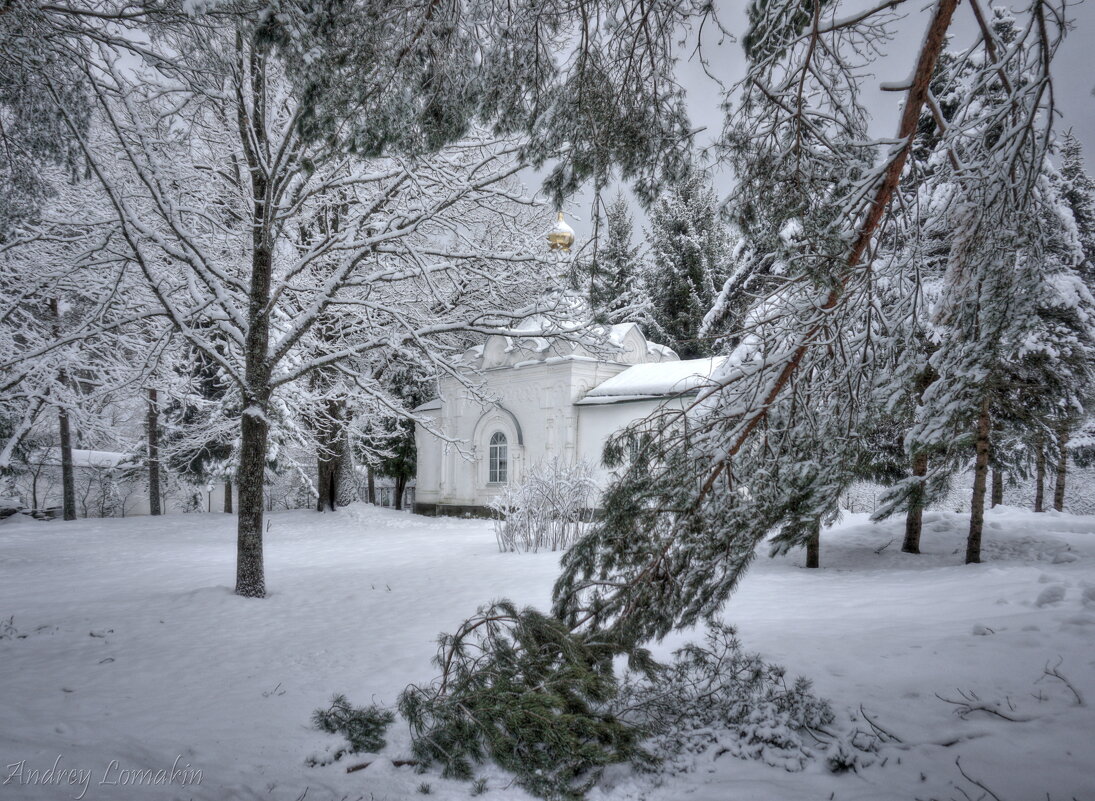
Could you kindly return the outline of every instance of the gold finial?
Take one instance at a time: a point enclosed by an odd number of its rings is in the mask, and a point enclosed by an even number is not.
[[[551,250],[560,250],[564,252],[569,252],[571,246],[575,240],[575,234],[574,229],[565,222],[563,216],[563,212],[559,210],[556,223],[552,230],[547,235],[547,239]]]

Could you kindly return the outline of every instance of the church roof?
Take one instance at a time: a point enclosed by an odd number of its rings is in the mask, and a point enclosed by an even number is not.
[[[591,405],[650,399],[688,394],[696,391],[703,385],[709,382],[713,373],[724,363],[727,357],[721,357],[639,364],[634,365],[590,390],[583,399],[578,401],[577,405]]]

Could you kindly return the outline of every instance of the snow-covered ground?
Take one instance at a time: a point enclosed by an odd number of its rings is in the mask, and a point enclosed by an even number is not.
[[[472,787],[381,762],[347,775],[344,762],[310,769],[304,760],[338,741],[309,727],[310,713],[340,691],[356,704],[392,702],[405,683],[430,679],[436,634],[451,629],[483,602],[499,597],[544,606],[556,572],[557,555],[499,554],[488,522],[418,517],[357,505],[333,515],[299,511],[272,515],[266,551],[269,598],[258,602],[233,596],[234,519],[226,515],[41,522],[13,519],[0,523],[0,619],[0,663],[0,798],[5,799],[363,799],[414,799],[422,782],[430,783],[433,798],[467,798]],[[830,775],[819,761],[800,774],[727,758],[702,760],[697,770],[654,787],[647,778],[613,770],[592,798],[718,801],[784,799],[1090,799],[1095,798],[1095,518],[998,508],[987,516],[984,565],[961,565],[965,517],[940,511],[927,514],[923,556],[901,555],[899,522],[873,525],[853,515],[823,535],[821,571],[801,569],[802,556],[758,560],[726,610],[747,647],[811,679],[844,718],[861,707],[903,742],[885,748],[876,764],[853,774]],[[998,705],[1015,723],[979,711],[963,719],[937,695],[957,700],[963,692]],[[125,785],[130,770],[171,770],[178,770],[173,786]],[[487,767],[488,798],[526,798],[500,772]],[[408,734],[397,721],[385,755],[395,759],[407,752]],[[87,785],[27,784],[50,769],[87,772],[56,774]],[[1042,672],[1056,665],[1084,700],[1082,706],[1065,683]],[[960,774],[960,769],[996,793],[992,797]],[[683,637],[659,645],[663,653],[682,643]]]

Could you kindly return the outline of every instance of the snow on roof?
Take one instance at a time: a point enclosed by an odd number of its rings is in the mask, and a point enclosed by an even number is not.
[[[413,411],[418,412],[440,410],[442,407],[442,402],[440,398],[437,398],[424,403],[416,407]]]
[[[133,464],[129,455],[125,453],[78,449],[72,449],[72,459],[74,467],[114,468],[124,463]],[[60,448],[53,447],[41,450],[32,455],[30,461],[37,464],[46,465],[61,465],[61,459]]]
[[[664,345],[647,341],[647,352],[650,354],[655,354],[659,355],[665,360],[678,360],[678,354],[671,348]]]
[[[579,403],[587,405],[686,394],[694,391],[709,381],[711,376],[727,359],[723,357],[718,357],[656,363],[647,363],[634,365],[590,390]]]
[[[622,345],[625,337],[632,329],[638,328],[637,324],[633,322],[626,322],[610,325],[607,330],[607,338],[610,343],[618,346]]]

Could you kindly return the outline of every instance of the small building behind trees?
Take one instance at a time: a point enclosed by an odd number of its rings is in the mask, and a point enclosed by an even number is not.
[[[417,465],[415,511],[428,514],[483,514],[506,485],[519,482],[535,465],[557,459],[566,466],[585,461],[592,465],[594,481],[602,488],[610,475],[601,463],[602,450],[609,437],[667,403],[684,405],[690,401],[722,360],[709,358],[681,361],[672,349],[648,341],[637,324],[627,323],[607,327],[604,348],[593,349],[565,339],[540,336],[534,321],[528,322],[529,336],[493,336],[464,354],[468,381],[482,385],[481,400],[455,377],[441,380],[439,396],[417,408],[416,413],[429,423],[416,425]]]

